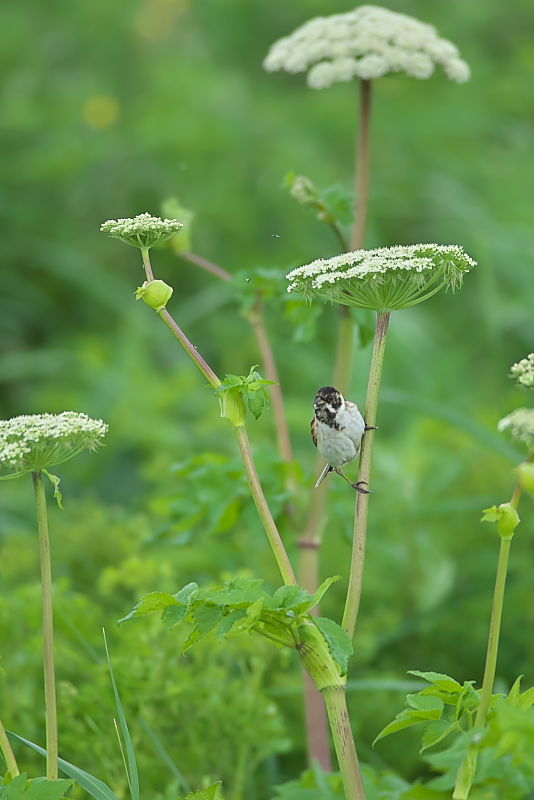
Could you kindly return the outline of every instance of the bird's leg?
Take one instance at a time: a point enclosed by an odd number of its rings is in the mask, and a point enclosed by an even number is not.
[[[367,484],[367,481],[360,481],[356,483],[351,482],[349,478],[344,474],[341,468],[334,468],[334,471],[342,477],[351,487],[355,489],[359,492],[365,494],[371,493],[360,485],[364,483]]]
[[[378,430],[378,427],[376,426],[371,426],[365,425],[364,430],[365,431],[374,430]]]

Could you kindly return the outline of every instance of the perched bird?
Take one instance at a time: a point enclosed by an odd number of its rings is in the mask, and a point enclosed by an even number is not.
[[[365,423],[356,403],[346,400],[338,390],[331,386],[325,386],[318,390],[314,404],[314,416],[311,422],[312,440],[327,463],[316,483],[315,488],[319,487],[322,482],[331,471],[335,471],[349,483],[356,490],[363,493],[369,493],[362,485],[367,481],[352,483],[341,469],[347,463],[355,459],[359,452],[362,438],[366,430],[371,429]]]

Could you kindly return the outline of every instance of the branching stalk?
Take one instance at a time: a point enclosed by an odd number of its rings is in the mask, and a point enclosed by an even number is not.
[[[485,726],[494,686],[505,591],[507,573],[512,537],[501,537],[492,606],[483,681],[479,704],[474,724],[474,729],[481,729]],[[478,754],[478,749],[475,744],[470,750],[458,770],[453,796],[453,800],[467,800],[475,773]],[[521,484],[516,484],[510,503],[514,508],[518,506],[522,491]]]
[[[361,594],[364,564],[368,513],[369,494],[357,493],[350,577],[342,623],[342,625],[352,638],[354,634]],[[390,314],[386,312],[377,312],[376,330],[370,370],[366,404],[365,422],[367,426],[375,426],[377,417],[377,410],[386,340]],[[368,430],[364,436],[362,443],[358,481],[365,481],[370,488],[371,469],[374,430]]]
[[[53,619],[51,562],[46,503],[46,499],[41,471],[34,471],[32,475],[35,495],[38,527],[42,590],[42,608],[44,651],[44,682],[46,729],[47,769],[47,779],[58,779],[58,744],[56,695],[54,661],[53,640]]]
[[[246,429],[242,426],[234,428],[237,438],[245,470],[254,501],[285,584],[296,585],[296,579],[285,548],[271,513],[260,483],[247,434]],[[173,334],[213,388],[217,389],[221,384],[220,380],[166,309],[162,309],[158,315]],[[149,268],[152,274],[149,259],[145,264],[145,269]]]

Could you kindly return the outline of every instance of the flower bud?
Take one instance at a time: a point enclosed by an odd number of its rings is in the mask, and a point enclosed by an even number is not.
[[[161,280],[158,279],[150,281],[145,281],[142,286],[136,290],[136,299],[142,299],[145,303],[158,312],[164,308],[172,295],[174,289]]]
[[[238,388],[231,388],[220,393],[220,399],[221,417],[228,419],[234,428],[245,426],[246,416],[246,406],[242,395],[242,391]]]
[[[530,462],[522,462],[515,470],[518,476],[519,483],[523,491],[525,491],[531,495],[534,495],[534,463]]]
[[[501,504],[497,507],[496,505],[484,510],[482,521],[493,522],[497,522],[498,532],[502,539],[512,539],[516,528],[519,524],[520,518],[517,511],[510,502]]]

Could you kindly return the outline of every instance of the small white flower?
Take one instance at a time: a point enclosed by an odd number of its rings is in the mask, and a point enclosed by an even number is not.
[[[499,421],[498,426],[499,432],[509,432],[513,439],[519,442],[526,444],[530,450],[534,448],[534,408],[518,408]]]
[[[64,412],[60,414],[21,415],[7,420],[0,420],[0,477],[13,477],[40,470],[59,464],[75,456],[84,449],[93,450],[100,445],[109,427],[101,420],[95,420],[82,413],[72,412]]]
[[[516,379],[518,384],[527,388],[531,388],[534,387],[534,353],[530,353],[530,354],[518,362],[513,364],[510,369],[510,376]]]
[[[368,80],[377,78],[391,72],[404,72],[413,77],[423,80],[431,76],[436,65],[440,65],[449,78],[460,83],[469,79],[470,73],[468,65],[459,58],[458,49],[454,44],[440,37],[434,27],[409,16],[366,4],[348,13],[316,18],[308,21],[291,34],[273,43],[263,65],[267,71],[284,70],[291,73],[308,71],[307,82],[313,88],[326,88],[336,82],[349,80],[355,76]],[[356,60],[355,65],[346,61],[352,58]]]
[[[388,311],[408,307],[423,301],[442,289],[456,289],[461,285],[464,274],[477,264],[459,245],[417,244],[415,245],[352,251],[326,259],[319,259],[291,271],[286,277],[289,282],[288,292],[297,291],[310,298],[314,296],[344,305],[351,305],[381,311]]]
[[[99,230],[130,245],[144,249],[148,249],[157,244],[167,241],[182,230],[183,223],[175,219],[163,219],[144,213],[132,218],[123,218],[116,220],[108,220],[101,225]]]

